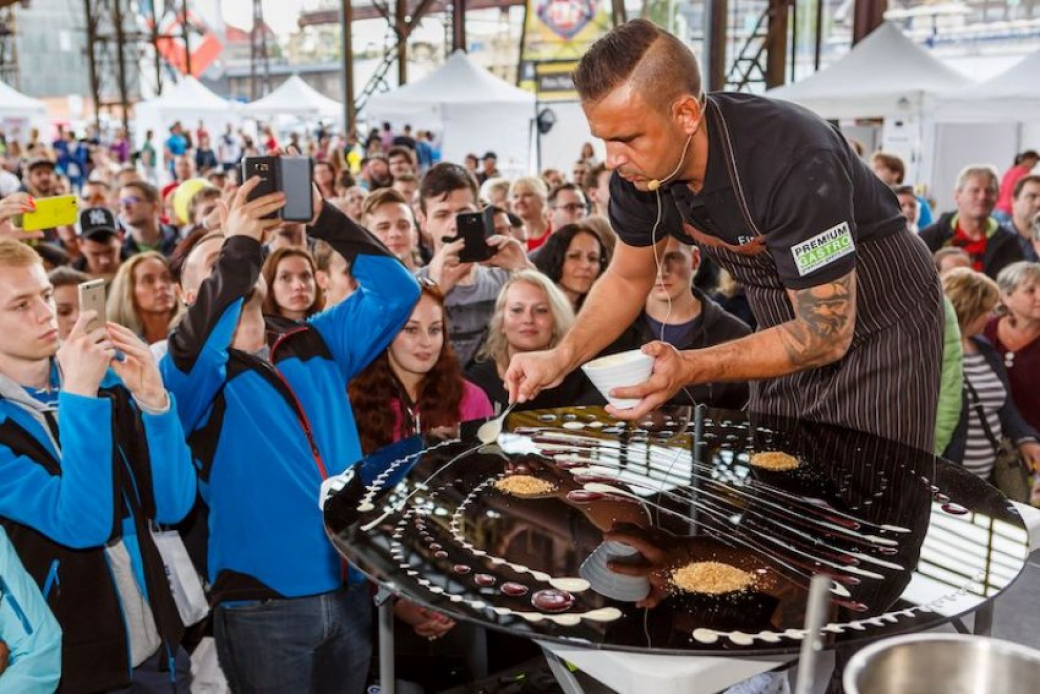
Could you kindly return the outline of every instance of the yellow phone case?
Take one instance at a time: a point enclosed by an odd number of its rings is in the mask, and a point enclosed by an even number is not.
[[[61,226],[70,225],[77,223],[78,203],[76,195],[66,195],[47,198],[36,198],[35,203],[36,211],[23,214],[21,228],[25,231],[35,231],[49,229]]]

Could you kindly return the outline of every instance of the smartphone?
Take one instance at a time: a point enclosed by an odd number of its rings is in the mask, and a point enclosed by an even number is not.
[[[12,223],[24,231],[37,231],[55,228],[60,226],[73,225],[77,222],[78,214],[78,201],[76,195],[65,195],[46,198],[39,198],[35,200],[35,211],[12,217]]]
[[[286,205],[280,210],[282,220],[294,222],[309,222],[314,216],[315,211],[313,207],[313,177],[314,161],[309,157],[280,157],[278,177],[280,189],[286,196]]]
[[[79,312],[90,310],[97,311],[97,316],[85,327],[88,332],[104,327],[107,321],[106,310],[105,282],[102,278],[85,282],[78,285]]]
[[[259,183],[249,194],[247,200],[252,200],[279,191],[278,172],[278,158],[265,156],[261,157],[245,157],[242,162],[242,179],[243,183],[256,175],[261,179]],[[277,210],[262,217],[266,219],[276,219],[280,217]]]
[[[459,261],[465,263],[486,261],[492,257],[494,253],[492,248],[486,242],[488,232],[485,224],[484,217],[481,213],[461,213],[456,216],[456,222],[457,238],[464,239],[464,247],[459,255]]]

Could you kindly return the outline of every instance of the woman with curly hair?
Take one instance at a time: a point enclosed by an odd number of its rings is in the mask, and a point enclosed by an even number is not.
[[[263,314],[276,315],[295,321],[302,321],[319,312],[324,308],[324,297],[317,284],[317,269],[315,261],[311,253],[304,249],[293,247],[283,247],[275,251],[266,259],[261,273],[267,285],[267,292],[263,304]]]
[[[369,454],[389,444],[413,434],[453,432],[460,422],[489,417],[492,411],[488,398],[481,389],[466,380],[446,335],[447,327],[443,296],[433,283],[422,282],[422,294],[407,323],[385,352],[378,357],[350,383],[349,390],[363,452]]]

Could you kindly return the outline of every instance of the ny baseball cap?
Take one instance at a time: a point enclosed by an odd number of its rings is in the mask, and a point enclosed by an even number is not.
[[[84,238],[96,241],[104,241],[119,232],[114,214],[105,207],[91,207],[83,210],[80,214],[79,235]]]

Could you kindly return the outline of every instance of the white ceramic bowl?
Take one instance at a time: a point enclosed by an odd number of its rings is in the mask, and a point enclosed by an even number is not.
[[[579,571],[580,576],[590,583],[592,590],[611,599],[626,602],[636,602],[646,597],[650,591],[649,581],[644,577],[628,576],[611,571],[607,565],[609,561],[628,558],[637,554],[636,550],[623,543],[608,541],[600,545],[582,564]]]
[[[612,397],[608,394],[615,388],[639,385],[648,380],[652,372],[654,359],[637,349],[599,358],[585,364],[581,367],[585,374],[612,406],[619,409],[628,409],[633,407],[640,401],[637,399],[625,399]]]

